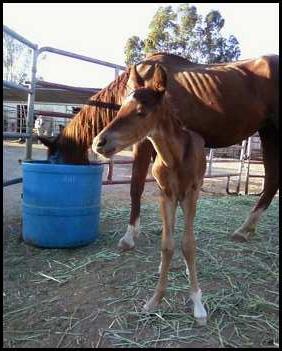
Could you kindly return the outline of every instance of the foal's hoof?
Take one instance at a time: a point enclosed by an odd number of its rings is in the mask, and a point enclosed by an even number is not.
[[[143,307],[142,312],[145,312],[146,313],[154,311],[159,305],[159,302],[157,301],[153,298],[151,298]]]
[[[118,244],[118,249],[122,251],[127,251],[132,250],[136,247],[135,246],[134,242],[129,242],[127,241],[123,238],[121,238]]]
[[[196,323],[197,321],[198,326],[205,326],[207,323],[207,317],[202,317],[204,318],[196,318]]]

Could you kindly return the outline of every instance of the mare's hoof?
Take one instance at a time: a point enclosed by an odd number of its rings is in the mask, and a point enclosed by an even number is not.
[[[248,237],[246,233],[238,232],[234,232],[231,237],[231,240],[237,242],[246,242],[248,241]]]
[[[248,241],[254,236],[255,232],[253,231],[240,231],[238,230],[233,233],[231,237],[231,240],[238,242],[246,242]]]

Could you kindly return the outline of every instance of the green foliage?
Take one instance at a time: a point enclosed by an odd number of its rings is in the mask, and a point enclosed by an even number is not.
[[[23,83],[28,78],[28,73],[30,69],[31,61],[31,56],[32,50],[20,42],[4,32],[3,39],[3,79],[9,81],[17,83]]]
[[[207,63],[225,62],[230,61],[237,59],[240,55],[239,43],[235,36],[232,35],[228,38],[224,38],[220,32],[223,27],[225,22],[224,20],[218,11],[212,11],[206,16],[203,27],[199,31],[199,47],[201,51],[201,61]]]
[[[153,51],[169,51],[173,49],[175,33],[177,26],[175,22],[177,16],[174,12],[171,6],[165,7],[160,7],[157,11],[152,20],[149,26],[149,33],[147,38],[144,42],[144,50],[146,54]]]
[[[143,59],[144,57],[143,48],[144,50],[144,42],[137,36],[132,36],[132,37],[128,39],[125,48],[125,53],[126,59],[124,60],[128,63],[126,64],[132,64],[135,62],[137,62]]]
[[[227,38],[222,35],[221,31],[224,26],[225,22],[219,11],[212,10],[204,17],[199,15],[195,6],[190,6],[186,3],[180,5],[176,11],[173,10],[172,6],[160,7],[154,16],[149,26],[147,37],[143,40],[136,35],[128,39],[125,48],[125,60],[126,64],[131,64],[136,63],[144,58],[146,54],[156,52],[167,52],[177,54],[190,60],[199,63],[211,63],[232,61],[238,59],[240,55],[239,43],[235,36],[231,35]]]

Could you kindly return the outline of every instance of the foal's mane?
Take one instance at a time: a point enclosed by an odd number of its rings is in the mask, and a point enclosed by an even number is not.
[[[90,98],[88,105],[84,105],[81,110],[77,113],[63,131],[59,137],[59,142],[69,149],[74,148],[81,148],[84,150],[88,148],[91,144],[93,139],[104,127],[108,125],[117,114],[117,110],[110,108],[110,104],[121,104],[125,92],[130,70],[126,70],[111,83],[106,87]],[[94,101],[97,102],[108,103],[109,107],[97,106],[90,104]]]

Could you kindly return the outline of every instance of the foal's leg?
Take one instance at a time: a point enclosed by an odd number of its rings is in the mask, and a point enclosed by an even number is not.
[[[196,212],[196,206],[198,198],[199,193],[199,189],[195,190],[191,190],[185,197],[181,204],[184,214],[185,225],[185,229],[182,241],[182,250],[186,263],[186,267],[188,267],[191,285],[191,294],[190,296],[194,304],[194,315],[199,325],[205,325],[207,320],[207,313],[201,301],[202,293],[198,283],[196,265],[196,243],[193,231],[193,222]]]
[[[246,241],[250,239],[255,233],[256,226],[261,217],[262,213],[267,209],[279,187],[279,159],[278,155],[279,149],[278,136],[278,132],[272,124],[268,126],[263,128],[259,132],[261,139],[263,150],[263,159],[265,170],[265,176],[264,189],[262,194],[258,201],[250,213],[244,224],[233,233],[232,239],[238,241]]]
[[[144,141],[134,145],[134,161],[132,167],[131,190],[130,188],[131,202],[131,207],[130,220],[125,235],[119,240],[118,246],[120,249],[125,250],[133,249],[135,245],[133,239],[139,236],[140,228],[140,202],[141,198],[144,188],[145,181],[148,171],[152,155],[156,154],[150,141],[146,139]]]
[[[159,270],[160,275],[158,283],[153,296],[144,306],[144,311],[150,311],[160,303],[165,293],[166,286],[167,282],[167,276],[169,268],[170,263],[173,255],[175,246],[174,241],[172,237],[174,228],[176,207],[177,207],[177,203],[176,199],[168,197],[164,194],[162,194],[160,200],[161,213],[163,222],[163,227],[161,245],[161,262]]]

